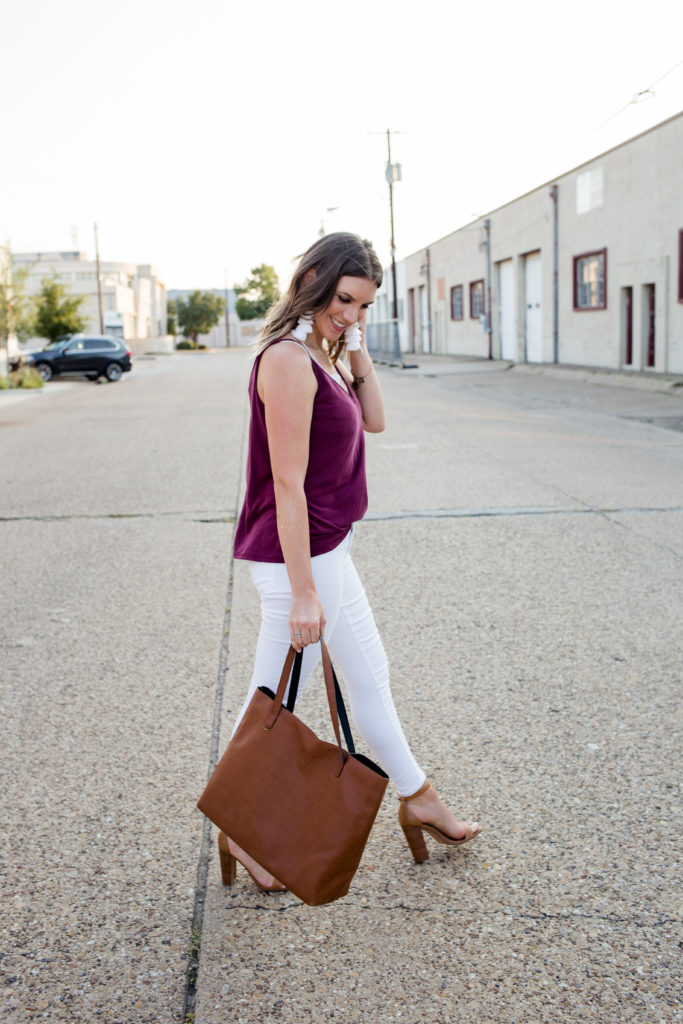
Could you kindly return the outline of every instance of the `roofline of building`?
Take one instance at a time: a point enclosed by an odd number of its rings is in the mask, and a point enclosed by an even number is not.
[[[529,190],[486,212],[450,231],[424,246],[420,247],[404,257],[406,259],[419,255],[427,249],[453,235],[478,223],[487,217],[540,190],[551,186],[567,176],[593,163],[678,119],[683,117],[683,109],[677,113],[612,147],[553,177]]]

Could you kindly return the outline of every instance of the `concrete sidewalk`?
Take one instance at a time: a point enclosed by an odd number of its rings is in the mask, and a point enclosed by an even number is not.
[[[404,353],[402,366],[390,362],[378,364],[401,371],[408,377],[432,377],[505,371],[563,381],[609,387],[635,388],[651,391],[681,393],[683,389],[683,375],[648,371],[615,370],[600,367],[580,366],[546,363],[516,363],[504,360],[489,360],[485,358],[424,353]]]

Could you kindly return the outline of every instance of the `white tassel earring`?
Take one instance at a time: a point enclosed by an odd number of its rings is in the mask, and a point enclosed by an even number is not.
[[[361,331],[357,322],[346,330],[344,337],[345,347],[347,351],[356,351],[361,349]]]
[[[296,326],[291,332],[292,337],[301,342],[305,342],[306,336],[313,331],[313,313],[307,313],[300,316]]]

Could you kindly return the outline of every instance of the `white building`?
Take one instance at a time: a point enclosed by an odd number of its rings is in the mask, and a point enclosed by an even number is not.
[[[168,351],[172,350],[172,344],[167,335],[167,305],[166,290],[153,266],[130,263],[100,261],[101,323],[96,261],[88,259],[83,252],[42,252],[14,254],[12,258],[15,265],[27,268],[27,290],[30,295],[38,293],[44,279],[55,278],[72,294],[82,295],[84,300],[79,310],[87,321],[85,332],[114,334],[125,339],[134,353]]]
[[[405,351],[485,356],[509,360],[683,373],[683,112],[465,226],[404,259],[406,315]]]

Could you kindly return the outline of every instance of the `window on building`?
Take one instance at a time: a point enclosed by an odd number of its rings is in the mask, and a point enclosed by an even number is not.
[[[574,257],[574,310],[602,310],[607,308],[606,293],[606,248],[598,251],[587,253]]]
[[[578,174],[576,180],[576,204],[577,214],[584,214],[603,205],[604,183],[603,168],[599,166]]]
[[[678,274],[678,301],[683,303],[683,229],[679,231],[679,251]]]
[[[484,296],[484,279],[470,283],[470,318],[474,319],[478,319],[485,313]]]
[[[457,321],[463,320],[464,315],[463,302],[463,285],[458,285],[451,288],[450,293],[450,310],[451,319]]]

